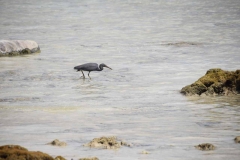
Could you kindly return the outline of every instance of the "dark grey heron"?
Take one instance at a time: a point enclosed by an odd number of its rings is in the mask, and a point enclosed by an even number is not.
[[[83,79],[85,79],[85,75],[84,75],[83,71],[87,71],[89,72],[88,75],[91,80],[91,77],[89,75],[91,71],[102,71],[104,66],[105,67],[106,67],[112,70],[111,68],[104,64],[103,63],[99,65],[96,63],[85,63],[87,64],[78,65],[80,66],[75,66],[74,69],[78,70],[76,71],[81,71],[83,75]]]

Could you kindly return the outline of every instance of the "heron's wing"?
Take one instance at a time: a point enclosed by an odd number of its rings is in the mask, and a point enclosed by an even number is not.
[[[74,69],[88,71],[97,71],[98,69],[98,64],[96,63],[88,63],[74,67]]]

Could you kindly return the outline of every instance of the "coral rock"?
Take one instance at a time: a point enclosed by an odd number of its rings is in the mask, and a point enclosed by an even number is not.
[[[90,142],[84,145],[85,146],[93,148],[97,148],[110,149],[117,149],[121,147],[122,146],[131,146],[125,142],[119,141],[121,142],[118,142],[116,137],[101,137],[99,138],[95,138]]]
[[[190,85],[186,86],[181,89],[181,93],[188,96],[195,95],[203,95],[201,94],[210,95],[235,95],[240,93],[240,70],[232,71],[226,71],[219,69],[211,69],[206,72],[205,76],[204,76],[199,79],[194,83]]]

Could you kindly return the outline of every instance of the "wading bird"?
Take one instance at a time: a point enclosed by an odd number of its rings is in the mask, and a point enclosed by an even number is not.
[[[76,72],[81,71],[83,75],[83,77],[82,75],[83,79],[85,79],[85,75],[84,75],[83,71],[87,71],[89,72],[88,75],[91,80],[91,77],[89,75],[91,71],[102,71],[104,66],[105,67],[106,67],[112,70],[111,68],[104,64],[103,63],[99,65],[96,63],[85,63],[87,64],[78,65],[80,66],[75,66],[74,69],[78,71]]]

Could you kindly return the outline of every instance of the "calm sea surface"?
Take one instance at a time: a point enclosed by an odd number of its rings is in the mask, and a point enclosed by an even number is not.
[[[83,157],[95,156],[102,160],[157,160],[161,159],[174,160],[210,159],[219,160],[231,159],[238,160],[240,155],[240,145],[235,143],[233,139],[240,134],[240,95],[233,97],[185,97],[179,93],[181,88],[192,83],[205,74],[209,68],[221,68],[225,70],[235,70],[240,69],[240,0],[173,0],[169,1],[165,0],[154,1],[148,0],[125,1],[63,0],[50,1],[46,0],[17,1],[13,0],[0,0],[0,38],[9,40],[22,39],[34,40],[40,45],[41,53],[23,56],[0,58],[0,145],[11,144],[21,145],[31,150],[39,150],[54,156],[60,155],[67,158],[76,160]],[[132,144],[132,148],[124,147],[116,151],[86,148],[82,145],[100,136],[115,136]],[[114,70],[105,69],[101,72],[91,72],[92,80],[86,79],[80,79],[81,73],[73,70],[74,66],[89,62],[104,63]],[[213,143],[217,149],[213,151],[198,151],[193,147],[201,143]],[[45,144],[55,139],[67,142],[67,147],[53,147]],[[146,150],[151,154],[139,154]]]

